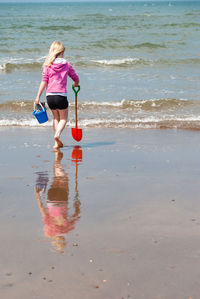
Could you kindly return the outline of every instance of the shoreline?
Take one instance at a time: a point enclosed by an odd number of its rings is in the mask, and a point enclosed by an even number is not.
[[[146,298],[150,299],[161,298],[170,299],[197,298],[200,291],[198,284],[200,272],[199,257],[199,241],[200,225],[199,214],[200,140],[198,131],[170,130],[84,129],[78,153],[74,152],[77,145],[69,134],[63,139],[65,146],[58,155],[53,150],[53,132],[49,127],[39,130],[27,128],[0,128],[1,177],[0,184],[2,211],[0,219],[2,244],[0,252],[2,262],[0,287],[2,296],[14,299],[21,299],[28,295],[31,299],[38,298],[54,298],[59,295],[75,299],[100,298]],[[61,208],[68,214],[67,232],[60,232],[60,241],[46,236],[47,231],[42,213],[42,206],[50,210],[52,206],[51,197],[61,189],[68,203]],[[36,188],[40,188],[40,200],[36,195]]]

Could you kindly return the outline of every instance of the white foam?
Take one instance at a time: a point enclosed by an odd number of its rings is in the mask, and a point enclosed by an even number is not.
[[[100,106],[100,107],[104,106],[102,107],[106,106],[106,107],[110,106],[117,107],[121,107],[126,100],[121,100],[123,101],[115,102],[94,102],[96,101],[87,102],[87,101],[80,104],[83,106],[93,106],[97,107]]]
[[[197,113],[194,114],[186,111],[185,113],[181,112],[174,111],[174,114],[171,110],[164,113],[157,112],[139,110],[137,109],[135,113],[131,109],[127,111],[122,108],[122,112],[117,111],[117,112],[111,109],[112,111],[108,113],[104,113],[104,111],[97,112],[95,115],[90,113],[81,115],[79,117],[79,127],[82,128],[92,127],[125,128],[154,128],[163,125],[170,127],[195,127],[200,127],[200,115]],[[8,127],[12,126],[23,127],[52,127],[52,121],[51,119],[47,122],[43,124],[39,124],[37,120],[33,117],[32,119],[30,115],[30,117],[24,118],[23,117],[17,118],[14,115],[9,118],[9,116],[5,116],[5,118],[0,120],[0,127]],[[70,119],[67,124],[67,127],[75,127],[74,119]],[[117,103],[117,105],[122,105],[123,101]],[[155,106],[155,102],[152,101],[152,105]],[[138,100],[138,105],[142,104]],[[100,104],[105,105],[105,102]]]
[[[117,59],[105,60],[107,59],[101,60],[92,60],[93,62],[98,63],[104,65],[118,65],[129,64],[136,63],[142,59],[139,58],[125,58],[121,59]]]
[[[2,71],[6,70],[6,64],[4,63],[5,64],[0,64],[0,70]]]
[[[47,126],[52,126],[52,122],[47,122],[43,124],[39,124],[37,120],[35,119],[26,120],[18,119],[4,119],[0,120],[0,127],[7,126],[16,126],[23,127],[21,126],[30,127]]]

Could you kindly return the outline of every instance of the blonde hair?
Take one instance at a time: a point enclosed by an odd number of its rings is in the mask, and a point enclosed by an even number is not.
[[[43,67],[46,66],[51,66],[51,65],[57,56],[62,53],[62,52],[66,50],[65,49],[64,45],[60,42],[58,41],[54,41],[51,45],[49,51],[49,53],[43,65]]]

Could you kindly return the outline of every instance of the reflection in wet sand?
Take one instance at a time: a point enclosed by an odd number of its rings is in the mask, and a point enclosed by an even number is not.
[[[74,146],[72,153],[72,164],[75,165],[76,169],[75,178],[75,200],[79,198],[78,187],[78,166],[82,161],[82,150],[81,146]]]
[[[63,153],[58,149],[55,153],[54,170],[54,174],[52,183],[48,189],[47,194],[46,207],[43,203],[41,198],[45,191],[47,186],[48,179],[46,173],[38,172],[38,176],[36,184],[35,192],[38,203],[43,220],[44,226],[44,231],[45,237],[51,239],[53,247],[60,252],[64,252],[66,245],[66,234],[75,228],[75,224],[80,217],[80,204],[79,197],[80,196],[75,196],[74,202],[74,212],[70,217],[69,212],[68,203],[69,193],[69,185],[67,173],[66,173],[61,164],[61,161],[63,157]],[[78,190],[76,194],[78,195]],[[76,184],[77,187],[77,181]]]

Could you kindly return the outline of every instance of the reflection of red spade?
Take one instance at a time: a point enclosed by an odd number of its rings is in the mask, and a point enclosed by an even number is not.
[[[82,150],[81,146],[74,146],[72,153],[72,163],[76,165],[76,164],[80,164],[82,161]]]
[[[76,196],[75,194],[75,199],[78,199],[79,198],[78,189],[78,166],[82,161],[82,150],[81,146],[74,146],[74,148],[72,152],[72,164],[76,166],[75,184],[75,190]]]

